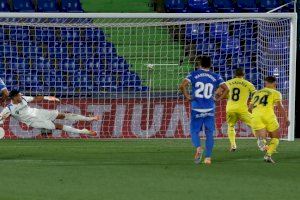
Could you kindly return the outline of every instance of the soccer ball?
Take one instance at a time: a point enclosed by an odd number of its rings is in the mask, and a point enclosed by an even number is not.
[[[3,139],[5,135],[5,132],[3,128],[1,126],[0,129],[0,139]]]

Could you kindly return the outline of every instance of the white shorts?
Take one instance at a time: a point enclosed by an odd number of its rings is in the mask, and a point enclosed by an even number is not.
[[[38,109],[36,112],[36,118],[32,119],[31,120],[30,126],[34,128],[41,129],[55,130],[55,125],[53,122],[57,117],[59,113],[57,110],[50,110],[42,109]]]

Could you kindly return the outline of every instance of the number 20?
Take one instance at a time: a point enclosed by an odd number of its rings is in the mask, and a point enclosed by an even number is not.
[[[195,92],[195,97],[200,98],[204,98],[208,99],[212,97],[213,93],[213,85],[210,83],[205,84],[201,82],[196,82],[195,87],[198,88]]]

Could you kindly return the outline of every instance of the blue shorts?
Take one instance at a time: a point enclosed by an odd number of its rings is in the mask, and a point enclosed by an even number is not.
[[[211,133],[214,133],[215,131],[215,114],[214,112],[200,113],[196,111],[192,110],[191,113],[191,117],[190,130],[191,134],[199,134],[203,129],[203,125],[205,128],[205,130]]]

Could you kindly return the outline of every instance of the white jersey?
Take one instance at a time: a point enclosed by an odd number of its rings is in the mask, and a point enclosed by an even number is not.
[[[39,118],[38,111],[40,109],[35,108],[31,108],[28,104],[30,102],[34,100],[34,97],[26,96],[22,96],[22,102],[18,104],[15,104],[11,103],[6,107],[3,110],[0,114],[1,121],[11,115],[13,117],[17,120],[26,124],[29,125],[35,120]]]

